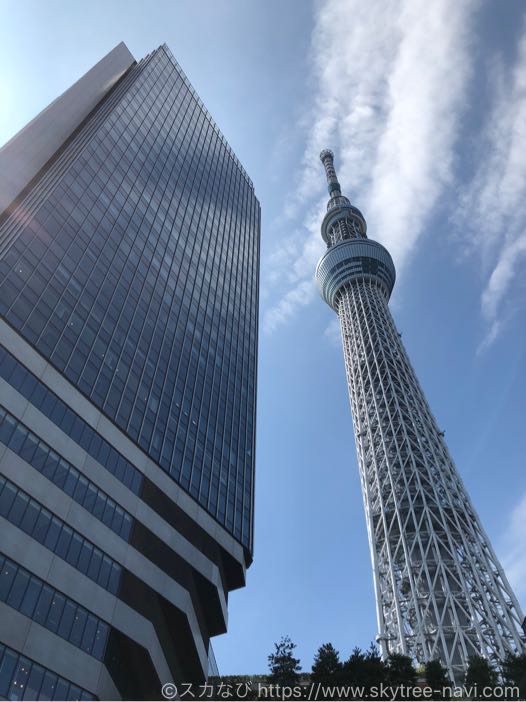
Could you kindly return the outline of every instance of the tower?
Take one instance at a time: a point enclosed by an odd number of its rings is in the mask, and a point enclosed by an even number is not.
[[[391,653],[403,653],[419,663],[439,658],[446,667],[452,680],[461,684],[468,657],[480,654],[493,661],[502,661],[506,654],[524,650],[521,610],[469,498],[419,384],[389,310],[388,301],[395,282],[395,268],[389,252],[377,242],[367,239],[365,218],[341,193],[330,149],[319,154],[326,173],[330,198],[320,231],[328,249],[317,264],[316,277],[320,293],[339,318],[372,563],[378,623],[378,640],[383,657]]]
[[[243,585],[252,554],[260,208],[250,179],[166,45],[137,62],[121,43],[0,150],[0,698],[25,699],[159,699],[164,682],[203,682],[207,676],[211,637],[226,631],[228,592]]]

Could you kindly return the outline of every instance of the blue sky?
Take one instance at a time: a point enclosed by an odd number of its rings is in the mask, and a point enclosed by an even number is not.
[[[366,215],[369,236],[390,248],[399,274],[390,306],[415,368],[477,510],[521,602],[526,607],[526,283],[526,8],[520,0],[495,3],[474,0],[398,1],[216,0],[155,2],[2,0],[0,144],[6,140],[122,39],[137,59],[166,41],[254,181],[262,207],[261,319],[258,414],[255,559],[245,589],[230,595],[228,634],[213,641],[222,674],[264,672],[274,642],[287,633],[296,641],[304,669],[309,669],[317,646],[329,640],[346,656],[355,645],[367,646],[374,637],[376,624],[371,571],[342,356],[334,315],[318,296],[313,281],[315,263],[324,249],[318,229],[327,195],[318,153],[323,146],[333,148],[342,189]]]

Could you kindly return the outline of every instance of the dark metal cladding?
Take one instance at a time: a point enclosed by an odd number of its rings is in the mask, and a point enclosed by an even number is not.
[[[0,699],[46,699],[162,699],[162,683],[201,683],[217,671],[210,640],[226,631],[228,592],[243,586],[252,559],[257,361],[260,210],[253,184],[166,45],[138,62],[121,43],[9,142],[0,155],[0,454]]]

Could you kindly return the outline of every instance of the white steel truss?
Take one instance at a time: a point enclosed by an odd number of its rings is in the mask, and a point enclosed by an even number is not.
[[[495,661],[502,661],[507,653],[521,650],[522,613],[467,494],[418,382],[391,316],[383,288],[372,281],[355,281],[341,291],[338,307],[353,420],[375,583],[380,644],[384,654],[399,651],[421,662],[440,658],[454,680],[462,679],[468,656],[482,654]]]
[[[330,201],[322,232],[330,250],[318,265],[317,278],[325,300],[337,311],[339,317],[372,562],[377,606],[378,638],[383,657],[395,652],[410,656],[419,663],[440,658],[455,683],[462,683],[468,657],[480,654],[499,664],[507,654],[524,651],[523,614],[473,507],[417,379],[387,305],[394,278],[378,273],[378,263],[386,249],[371,241],[369,254],[359,243],[366,236],[347,226],[347,238],[354,239],[353,245],[343,243],[338,236],[342,230]],[[333,167],[329,184],[341,199]],[[323,164],[332,166],[332,153],[322,152]],[[340,219],[349,216],[349,207],[343,206]]]

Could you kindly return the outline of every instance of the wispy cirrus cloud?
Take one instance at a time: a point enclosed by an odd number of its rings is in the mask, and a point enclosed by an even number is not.
[[[272,332],[277,328],[288,321],[295,313],[300,308],[307,305],[314,299],[315,293],[315,286],[314,281],[307,279],[290,288],[274,307],[271,308],[266,314],[264,322],[265,326],[265,331]]]
[[[455,146],[471,71],[470,47],[473,16],[478,5],[477,0],[437,0],[431,4],[414,0],[392,1],[328,0],[318,6],[312,44],[312,62],[316,85],[300,175],[283,216],[290,219],[305,213],[305,239],[290,258],[285,275],[282,297],[265,315],[264,324],[266,331],[273,331],[304,304],[294,293],[312,279],[315,263],[323,248],[318,231],[323,209],[319,196],[323,185],[323,173],[317,157],[321,149],[330,145],[336,150],[339,174],[347,193],[365,210],[373,237],[388,246],[400,271],[418,243],[428,219],[444,187],[451,182]],[[288,310],[286,315],[278,313],[284,307]]]
[[[458,227],[469,250],[480,254],[486,274],[481,300],[482,312],[488,323],[488,332],[480,348],[485,348],[497,337],[506,320],[517,306],[517,296],[506,296],[520,281],[519,271],[523,268],[526,256],[526,21],[513,68],[506,72],[503,62],[497,60],[492,67],[489,89],[493,97],[493,105],[490,116],[482,131],[476,161],[481,164],[459,200]]]
[[[340,325],[338,317],[334,317],[331,321],[327,326],[324,332],[324,335],[331,345],[334,345],[341,348],[341,334]]]

